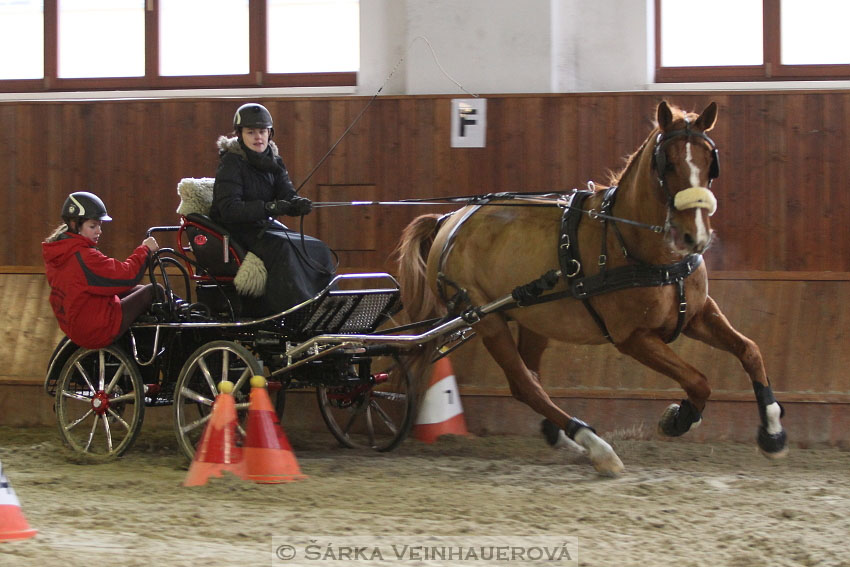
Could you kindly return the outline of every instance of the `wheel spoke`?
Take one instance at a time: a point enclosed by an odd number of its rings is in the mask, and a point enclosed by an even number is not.
[[[91,397],[87,397],[83,395],[70,392],[66,391],[62,391],[62,396],[67,398],[86,403],[91,403]]]
[[[106,369],[105,360],[105,351],[101,349],[98,352],[98,365],[99,363],[98,371],[98,383],[99,387],[98,390],[100,391],[104,390],[105,386],[105,373]]]
[[[197,362],[198,366],[202,373],[211,392],[217,392],[217,388],[215,382],[209,369],[204,358],[199,358]]]
[[[95,417],[90,431],[88,437],[86,444],[82,452],[89,452],[98,423],[97,417]]]
[[[132,401],[135,399],[136,395],[135,391],[132,391],[109,399],[109,403],[115,403],[128,401]]]
[[[72,422],[68,424],[64,427],[65,431],[69,431],[78,425],[94,413],[92,409],[89,409],[84,415]]]
[[[204,406],[212,407],[214,401],[196,392],[187,387],[181,388],[181,395],[188,399],[206,405]]]
[[[107,416],[103,413],[101,416],[104,427],[104,432],[106,437],[108,450],[109,454],[113,452],[113,443],[111,430]]]
[[[236,392],[240,391],[245,382],[249,380],[253,377],[253,373],[250,367],[246,367],[241,374],[237,381],[234,385],[233,391]]]
[[[347,437],[351,428],[354,424],[359,414],[363,412],[363,408],[362,404],[361,406],[349,408],[350,416],[343,430],[343,431]]]
[[[115,412],[112,408],[108,408],[107,410],[111,417],[117,422],[123,425],[125,429],[130,430],[130,426],[122,417],[122,416]]]
[[[124,365],[122,361],[109,383],[104,390],[107,394],[111,392],[117,383],[119,379],[124,375]]]
[[[372,419],[372,414],[371,409],[368,404],[365,407],[365,418],[367,430],[369,441],[369,446],[374,447],[376,443],[375,440],[375,434],[374,425]]]
[[[381,420],[390,430],[394,435],[398,431],[392,419],[380,406],[375,400],[370,401],[370,406],[381,419]]]
[[[206,424],[210,419],[212,414],[209,413],[196,420],[188,423],[184,425],[180,426],[180,431],[185,434],[194,430],[201,426]]]
[[[91,392],[93,393],[97,391],[97,390],[92,384],[88,376],[86,371],[78,360],[75,364],[75,366]]]
[[[230,350],[228,349],[222,349],[222,372],[221,381],[229,380],[229,372]]]
[[[378,398],[394,402],[405,402],[407,399],[407,395],[403,393],[394,392],[378,391],[373,391],[371,394],[373,398]]]

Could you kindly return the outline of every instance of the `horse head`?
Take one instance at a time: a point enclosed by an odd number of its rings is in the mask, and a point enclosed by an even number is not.
[[[686,113],[671,107],[665,102],[661,102],[657,109],[658,132],[655,138],[652,163],[661,195],[667,202],[667,217],[665,223],[665,235],[672,249],[682,256],[704,252],[710,244],[713,234],[709,218],[716,210],[716,199],[709,188],[713,179],[720,175],[716,146],[706,133],[713,128],[717,117],[717,105],[712,101],[701,114]]]

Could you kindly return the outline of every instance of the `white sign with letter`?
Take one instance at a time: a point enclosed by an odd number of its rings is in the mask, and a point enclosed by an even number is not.
[[[470,99],[452,99],[451,120],[451,147],[468,148],[477,147],[481,148],[486,147],[486,98],[472,98]]]

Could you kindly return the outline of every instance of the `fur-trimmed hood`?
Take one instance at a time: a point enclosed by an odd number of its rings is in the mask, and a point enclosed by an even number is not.
[[[222,135],[218,139],[216,144],[219,150],[220,155],[227,153],[232,153],[238,155],[243,159],[247,159],[247,156],[243,147],[240,143],[238,137],[230,137]],[[279,157],[279,151],[274,141],[269,140],[269,146],[274,157]]]

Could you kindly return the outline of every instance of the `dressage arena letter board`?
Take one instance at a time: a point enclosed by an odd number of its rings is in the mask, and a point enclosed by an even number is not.
[[[451,147],[468,148],[477,147],[481,148],[486,147],[486,99],[480,98],[470,99],[451,99]]]

